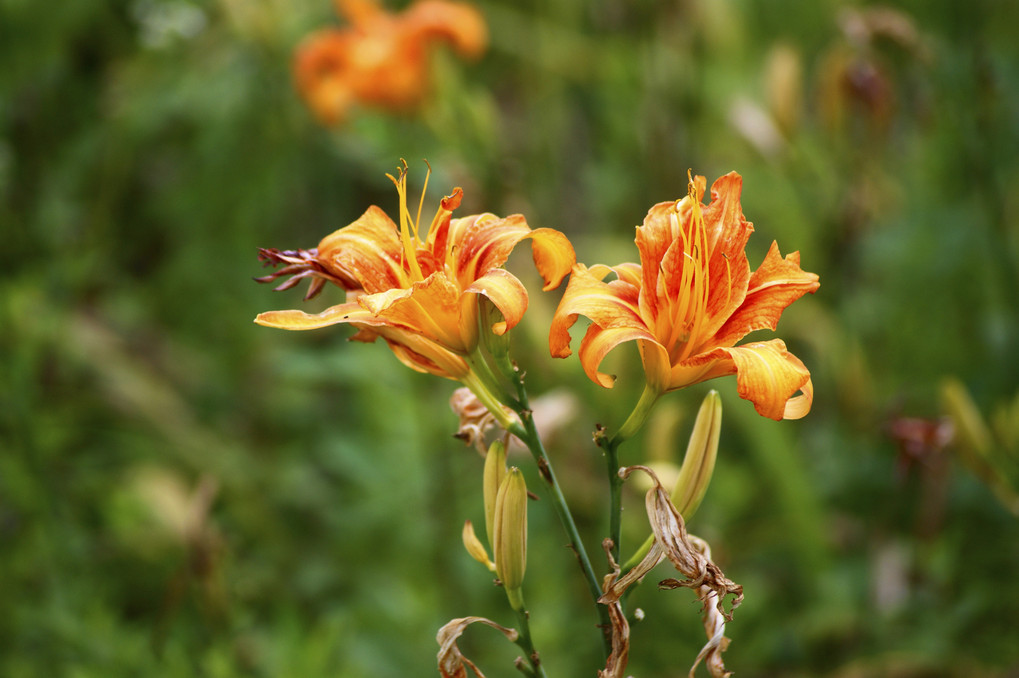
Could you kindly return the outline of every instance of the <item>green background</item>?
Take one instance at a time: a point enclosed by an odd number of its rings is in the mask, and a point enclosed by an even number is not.
[[[821,278],[820,291],[788,309],[778,333],[811,369],[816,392],[812,414],[802,421],[775,423],[757,416],[729,379],[671,394],[660,404],[646,436],[623,447],[623,463],[681,454],[696,405],[709,386],[721,390],[726,409],[714,483],[689,529],[710,541],[725,574],[745,586],[746,600],[728,629],[727,666],[741,676],[1019,676],[1019,523],[1000,498],[1019,478],[1019,73],[1018,8],[1008,0],[915,0],[894,3],[895,16],[843,2],[749,0],[482,2],[492,39],[486,56],[471,64],[436,49],[432,94],[414,115],[363,111],[341,130],[318,126],[294,92],[289,65],[294,46],[310,31],[339,23],[326,1],[243,0],[44,3],[0,0],[0,675],[7,677],[228,676],[436,676],[434,632],[453,616],[482,615],[512,625],[503,595],[459,543],[464,518],[481,525],[480,456],[450,437],[457,423],[445,404],[455,384],[402,368],[383,345],[347,344],[347,329],[291,334],[252,325],[256,313],[274,308],[322,308],[341,299],[335,287],[310,303],[256,284],[256,247],[310,247],[375,203],[393,215],[397,198],[384,174],[407,157],[413,195],[431,162],[430,204],[456,184],[466,191],[460,214],[522,212],[531,224],[564,230],[586,263],[636,260],[632,231],[653,203],[684,196],[688,169],[712,179],[733,169],[744,176],[743,209],[756,228],[749,254],[755,267],[773,239]],[[606,392],[585,379],[575,359],[551,363],[544,334],[559,293],[540,294],[525,252],[509,264],[533,289],[528,317],[512,339],[534,395],[559,389],[574,406],[550,438],[551,453],[593,556],[604,533],[605,468],[589,436],[596,422],[618,427],[642,387],[634,350],[617,355],[618,388]],[[551,676],[593,676],[599,664],[595,617],[548,501],[532,502],[528,593],[535,639]],[[683,676],[703,642],[697,602],[688,590],[658,592],[649,581],[632,598],[647,616],[633,627],[629,676]],[[941,416],[940,383],[959,378],[995,429],[993,479],[953,444],[904,454],[888,431],[897,418]],[[512,676],[516,648],[482,628],[469,630],[461,646],[489,676]],[[647,534],[637,491],[626,496],[624,553]],[[858,26],[883,17],[890,28],[869,37]],[[532,487],[539,488],[529,460],[517,454]]]

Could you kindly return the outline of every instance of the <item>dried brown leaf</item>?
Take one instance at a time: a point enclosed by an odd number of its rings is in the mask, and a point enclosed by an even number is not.
[[[442,678],[467,678],[467,666],[471,669],[478,678],[485,678],[483,673],[468,659],[461,653],[457,645],[457,641],[469,625],[478,622],[485,624],[502,632],[512,643],[518,639],[518,632],[514,629],[504,627],[484,617],[471,616],[469,617],[453,619],[441,628],[437,634],[436,639],[440,646],[437,656],[439,672]]]

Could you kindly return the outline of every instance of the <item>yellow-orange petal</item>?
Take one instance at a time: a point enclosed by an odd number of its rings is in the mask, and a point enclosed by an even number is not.
[[[809,372],[801,361],[789,352],[784,342],[778,338],[763,342],[757,342],[735,347],[723,347],[695,356],[678,367],[701,365],[709,368],[699,381],[734,373],[737,375],[737,386],[739,397],[751,401],[760,415],[776,420],[786,418],[787,411],[792,419],[802,417],[809,411],[812,400],[813,390]],[[801,389],[804,395],[793,398]]]
[[[371,314],[354,302],[332,306],[319,314],[309,314],[299,310],[286,310],[263,312],[256,317],[255,322],[260,325],[281,329],[292,330],[306,330],[317,329],[331,325],[371,320]]]
[[[763,329],[775,330],[782,312],[792,303],[807,293],[813,293],[819,288],[819,279],[816,274],[803,271],[800,267],[799,252],[794,252],[782,259],[777,242],[773,242],[765,259],[750,278],[748,291],[742,304],[721,327],[713,338],[706,343],[711,346],[731,346],[752,331]]]
[[[483,16],[473,5],[445,0],[417,0],[400,19],[408,24],[408,29],[416,38],[430,40],[440,39],[450,42],[459,53],[468,57],[477,57],[483,53],[488,43],[488,30]]]
[[[572,275],[551,323],[549,339],[551,356],[563,358],[571,355],[569,329],[574,325],[579,315],[584,315],[600,326],[628,326],[647,329],[640,317],[636,307],[637,288],[620,280],[605,283],[602,279],[612,270],[606,266],[597,266],[590,270],[582,264],[577,264],[573,269]]]
[[[471,348],[464,345],[460,328],[460,289],[442,273],[435,273],[424,280],[413,284],[410,288],[394,288],[375,294],[358,295],[357,302],[379,320],[381,324],[410,329],[438,343],[455,352],[466,353]]]
[[[642,341],[642,357],[645,351],[654,356],[654,369],[648,373],[648,382],[654,386],[666,380],[668,373],[668,354],[648,330],[642,326],[619,326],[604,328],[591,324],[581,343],[578,354],[583,369],[591,380],[606,388],[614,386],[615,376],[599,372],[600,365],[609,352],[621,344],[630,341]]]
[[[406,285],[407,280],[403,265],[403,251],[396,225],[382,209],[372,205],[362,216],[352,223],[323,238],[318,247],[318,261],[332,273],[343,278],[356,280],[365,291],[372,294]]]
[[[734,171],[714,181],[711,188],[711,201],[702,211],[710,255],[708,264],[709,274],[709,295],[707,307],[708,319],[702,330],[702,336],[713,335],[731,314],[743,303],[751,273],[745,250],[750,236],[754,230],[753,225],[744,218],[740,202],[742,186],[742,177]]]
[[[490,299],[503,315],[504,321],[495,323],[491,329],[496,335],[502,335],[520,322],[528,306],[528,297],[526,289],[520,280],[504,269],[498,268],[490,271],[473,283],[465,291],[465,296],[469,296],[468,302],[475,303],[472,295],[481,294]]]
[[[576,262],[575,251],[566,236],[553,229],[542,228],[531,230],[523,216],[513,215],[501,219],[489,213],[455,220],[450,225],[448,246],[453,253],[457,278],[462,286],[466,287],[492,269],[502,267],[515,247],[523,239],[532,238],[533,260],[545,283],[543,290],[547,291],[558,287]]]

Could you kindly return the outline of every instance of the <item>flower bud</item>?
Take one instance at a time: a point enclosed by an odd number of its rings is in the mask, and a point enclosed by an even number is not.
[[[496,511],[497,496],[501,485],[506,474],[506,452],[505,447],[501,441],[495,441],[491,445],[486,456],[483,474],[483,495],[486,524],[486,531],[490,545],[494,548],[495,539],[494,530],[494,519]]]
[[[467,520],[464,526],[462,536],[464,545],[469,555],[479,562],[487,567],[491,571],[495,572],[495,564],[489,559],[487,551],[476,535],[471,521]]]
[[[499,489],[496,503],[493,546],[497,573],[507,591],[513,609],[520,609],[522,602],[520,591],[526,568],[527,522],[527,493],[526,484],[522,473],[517,467],[512,467],[507,472]]]
[[[712,390],[704,399],[699,410],[675,487],[671,496],[674,505],[687,521],[692,516],[701,502],[710,482],[715,464],[720,434],[721,416],[721,401],[717,392]]]

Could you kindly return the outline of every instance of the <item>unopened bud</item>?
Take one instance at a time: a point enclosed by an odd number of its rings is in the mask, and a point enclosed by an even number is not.
[[[493,546],[497,573],[507,591],[510,602],[514,609],[522,609],[522,598],[520,592],[526,568],[527,526],[527,493],[526,484],[522,473],[517,467],[511,467],[507,472],[499,489],[496,503]]]
[[[506,474],[506,452],[505,447],[501,441],[495,441],[490,446],[485,461],[483,476],[483,495],[486,524],[486,532],[490,545],[494,545],[495,541],[494,528],[494,520],[496,509],[497,496],[501,485]]]
[[[476,535],[471,521],[467,520],[464,526],[462,535],[464,545],[468,553],[476,560],[487,567],[491,571],[495,572],[495,564],[489,559],[487,551]]]
[[[964,385],[956,379],[945,379],[941,385],[941,397],[943,406],[955,425],[957,442],[969,453],[984,458],[988,456],[993,446],[991,433],[984,419]]]
[[[689,520],[697,509],[703,498],[711,479],[716,460],[719,441],[722,410],[720,396],[712,389],[704,399],[699,410],[675,487],[671,496],[673,503],[684,519]]]

